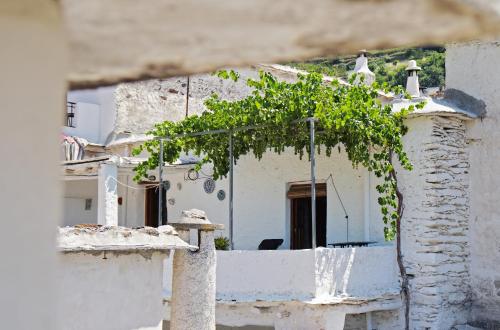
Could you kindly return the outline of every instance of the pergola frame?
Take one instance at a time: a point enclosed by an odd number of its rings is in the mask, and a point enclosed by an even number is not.
[[[159,161],[158,170],[159,178],[158,225],[168,224],[168,220],[163,223],[163,160],[163,145],[164,141],[172,141],[180,138],[219,134],[228,134],[229,140],[228,146],[229,170],[229,232],[230,250],[234,249],[234,220],[233,215],[234,175],[233,136],[235,132],[245,131],[265,126],[266,125],[252,125],[230,129],[209,130],[207,131],[179,134],[172,137],[155,137],[154,139],[159,140]],[[317,119],[313,117],[307,117],[293,122],[309,122],[310,133],[310,168],[311,190],[311,196],[312,248],[317,248],[316,235],[316,183],[315,140],[315,123]]]

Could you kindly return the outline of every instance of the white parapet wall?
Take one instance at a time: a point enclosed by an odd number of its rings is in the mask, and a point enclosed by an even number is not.
[[[252,325],[275,326],[281,321],[279,315],[301,315],[314,317],[331,313],[349,314],[381,310],[395,310],[401,306],[399,282],[394,245],[354,248],[318,248],[314,250],[290,250],[256,251],[239,250],[229,251],[217,251],[217,283],[216,291],[217,301],[216,318],[217,324],[232,326]],[[171,261],[166,259],[164,277],[164,297],[167,304],[163,314],[168,320],[171,291],[171,276],[172,268]]]
[[[56,277],[59,289],[59,307],[57,318],[60,329],[85,330],[98,330],[139,329],[143,330],[162,329],[163,318],[162,291],[163,262],[171,249],[191,249],[195,248],[181,240],[170,226],[163,226],[157,229],[153,228],[132,229],[121,227],[101,227],[88,225],[79,227],[67,227],[59,229],[59,260],[60,268]]]

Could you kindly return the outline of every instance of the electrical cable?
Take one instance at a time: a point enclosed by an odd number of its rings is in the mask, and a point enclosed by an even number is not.
[[[346,232],[347,239],[347,243],[349,240],[349,229],[348,225],[349,221],[349,216],[338,191],[335,185],[332,173],[330,173],[326,180],[327,182],[330,178],[333,187],[335,191],[342,208],[345,214],[345,218],[347,223],[347,234]]]

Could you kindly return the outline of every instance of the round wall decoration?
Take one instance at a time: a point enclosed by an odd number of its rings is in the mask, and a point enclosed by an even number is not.
[[[170,198],[169,200],[168,198],[168,203],[171,205],[175,205],[175,198]]]
[[[213,179],[209,178],[205,180],[203,185],[205,193],[211,194],[215,189],[215,181]]]
[[[199,177],[199,173],[194,169],[189,169],[187,173],[187,175],[188,179],[193,181],[198,179]]]
[[[217,198],[221,201],[223,201],[224,200],[226,195],[225,191],[221,189],[221,191],[220,189],[217,193]]]
[[[166,180],[167,181],[163,181],[163,184],[164,190],[168,191],[169,190],[171,186],[170,181]]]

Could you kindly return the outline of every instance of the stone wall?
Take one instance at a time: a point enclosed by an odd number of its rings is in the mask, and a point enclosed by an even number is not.
[[[402,236],[404,260],[410,278],[411,294],[411,329],[450,329],[453,325],[466,323],[470,298],[468,294],[469,289],[468,262],[469,253],[468,234],[469,227],[468,220],[469,214],[468,175],[469,167],[465,123],[460,119],[452,117],[436,117],[420,119],[416,126],[421,126],[417,133],[411,130],[407,138],[407,149],[414,166],[414,171],[399,171],[400,184],[403,190],[405,211],[403,221]]]

